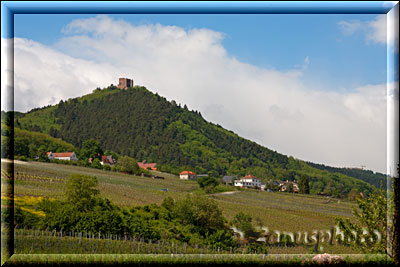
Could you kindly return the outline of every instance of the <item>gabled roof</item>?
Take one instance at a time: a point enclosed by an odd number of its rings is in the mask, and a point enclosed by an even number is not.
[[[50,153],[52,153],[53,157],[73,157],[71,156],[75,153],[73,152],[60,152],[62,153],[47,152],[48,157]]]
[[[246,179],[258,179],[258,178],[252,175],[246,175],[246,176],[242,178]]]
[[[145,159],[143,162],[138,162],[138,166],[141,168],[146,169],[150,168],[152,169],[156,169],[156,163],[145,163]]]
[[[225,182],[231,182],[234,178],[238,178],[237,177],[229,176],[224,176],[222,180]]]
[[[101,161],[102,161],[104,165],[104,163],[109,164],[114,164],[114,162],[112,156],[113,155],[105,156],[107,155],[102,155]]]
[[[181,175],[185,175],[190,174],[190,175],[194,175],[196,174],[190,171],[183,171],[179,174]]]

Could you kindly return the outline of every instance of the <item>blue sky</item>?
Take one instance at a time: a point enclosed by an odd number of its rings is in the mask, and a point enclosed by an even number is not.
[[[26,112],[33,108],[57,103],[61,100],[88,94],[95,88],[117,83],[119,77],[134,78],[135,84],[144,85],[150,90],[178,103],[186,104],[191,109],[199,110],[205,119],[231,130],[244,137],[281,153],[308,161],[340,167],[359,167],[363,165],[375,171],[386,172],[386,64],[387,45],[385,15],[253,15],[22,15],[16,14],[14,18],[15,110]]]
[[[169,14],[155,15],[108,15],[110,17],[127,21],[134,25],[153,24],[172,25],[179,26],[187,30],[195,28],[205,28],[226,34],[222,42],[229,55],[241,61],[261,67],[272,68],[283,71],[302,67],[307,56],[310,62],[302,78],[304,82],[310,86],[316,86],[321,90],[352,90],[352,88],[366,84],[382,83],[386,81],[386,45],[379,43],[366,43],[364,33],[360,31],[350,36],[345,36],[338,22],[343,21],[354,21],[367,22],[377,18],[376,14],[348,15],[338,15],[334,14],[322,15],[283,15],[279,14],[223,15],[173,15]],[[65,35],[61,30],[74,19],[95,17],[95,15],[61,15],[15,14],[14,31],[15,37],[27,38],[51,46]]]

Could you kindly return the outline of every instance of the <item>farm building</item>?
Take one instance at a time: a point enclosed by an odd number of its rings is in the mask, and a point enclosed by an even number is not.
[[[234,182],[234,186],[243,187],[255,188],[254,187],[260,188],[261,186],[261,181],[260,179],[256,177],[251,175],[246,175],[248,176],[243,177],[238,180],[235,180]]]
[[[117,162],[116,161],[112,156],[113,155],[105,156],[107,155],[102,155],[101,158],[101,162],[100,160],[101,165],[113,165]]]
[[[190,171],[182,171],[180,174],[180,179],[183,180],[195,180],[197,176],[196,175],[196,174]]]
[[[146,160],[141,161],[143,162],[138,162],[138,166],[143,169],[147,169],[146,170],[150,169],[154,171],[156,171],[157,170],[156,165],[156,163],[146,163]]]
[[[226,184],[231,184],[234,182],[232,181],[238,178],[238,176],[236,175],[232,176],[225,176],[222,178],[222,182]]]
[[[59,153],[47,152],[48,159],[52,159],[65,160],[77,161],[79,159],[76,156],[75,152],[65,152]]]
[[[297,183],[294,180],[294,182],[286,180],[287,181],[281,181],[279,187],[280,185],[280,191],[283,192],[287,191],[287,187],[289,183],[293,184],[293,191],[294,193],[298,193],[299,192],[299,188]]]

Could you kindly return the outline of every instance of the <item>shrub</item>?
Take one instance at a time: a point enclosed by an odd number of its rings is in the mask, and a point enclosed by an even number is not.
[[[103,170],[110,171],[112,170],[110,169],[112,169],[110,165],[104,164],[103,166]]]

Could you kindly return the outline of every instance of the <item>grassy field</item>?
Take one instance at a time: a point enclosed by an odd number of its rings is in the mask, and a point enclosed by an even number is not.
[[[95,176],[98,178],[101,195],[121,206],[132,206],[153,203],[161,204],[162,200],[168,196],[176,199],[183,198],[186,194],[199,189],[197,182],[180,180],[178,176],[162,173],[156,173],[166,179],[156,179],[75,166],[48,163],[30,162],[22,162],[15,164],[14,170],[15,178],[14,192],[21,204],[26,196],[39,197],[62,198],[65,185],[65,180],[71,174],[77,173]],[[209,196],[217,201],[225,216],[229,221],[240,211],[252,215],[254,222],[267,227],[270,231],[311,233],[315,230],[328,230],[335,226],[333,218],[340,217],[352,218],[352,203],[348,201],[333,199],[312,195],[295,194],[249,190],[241,190],[233,194],[214,194]],[[295,247],[271,247],[268,251],[272,254],[307,254],[315,248],[311,245],[304,245]],[[320,244],[318,248],[320,252],[343,254],[353,254],[360,253],[359,251],[335,244],[331,245],[327,243]],[[168,188],[168,192],[160,191]],[[2,162],[2,170],[5,163]],[[232,191],[236,190],[232,186]]]

